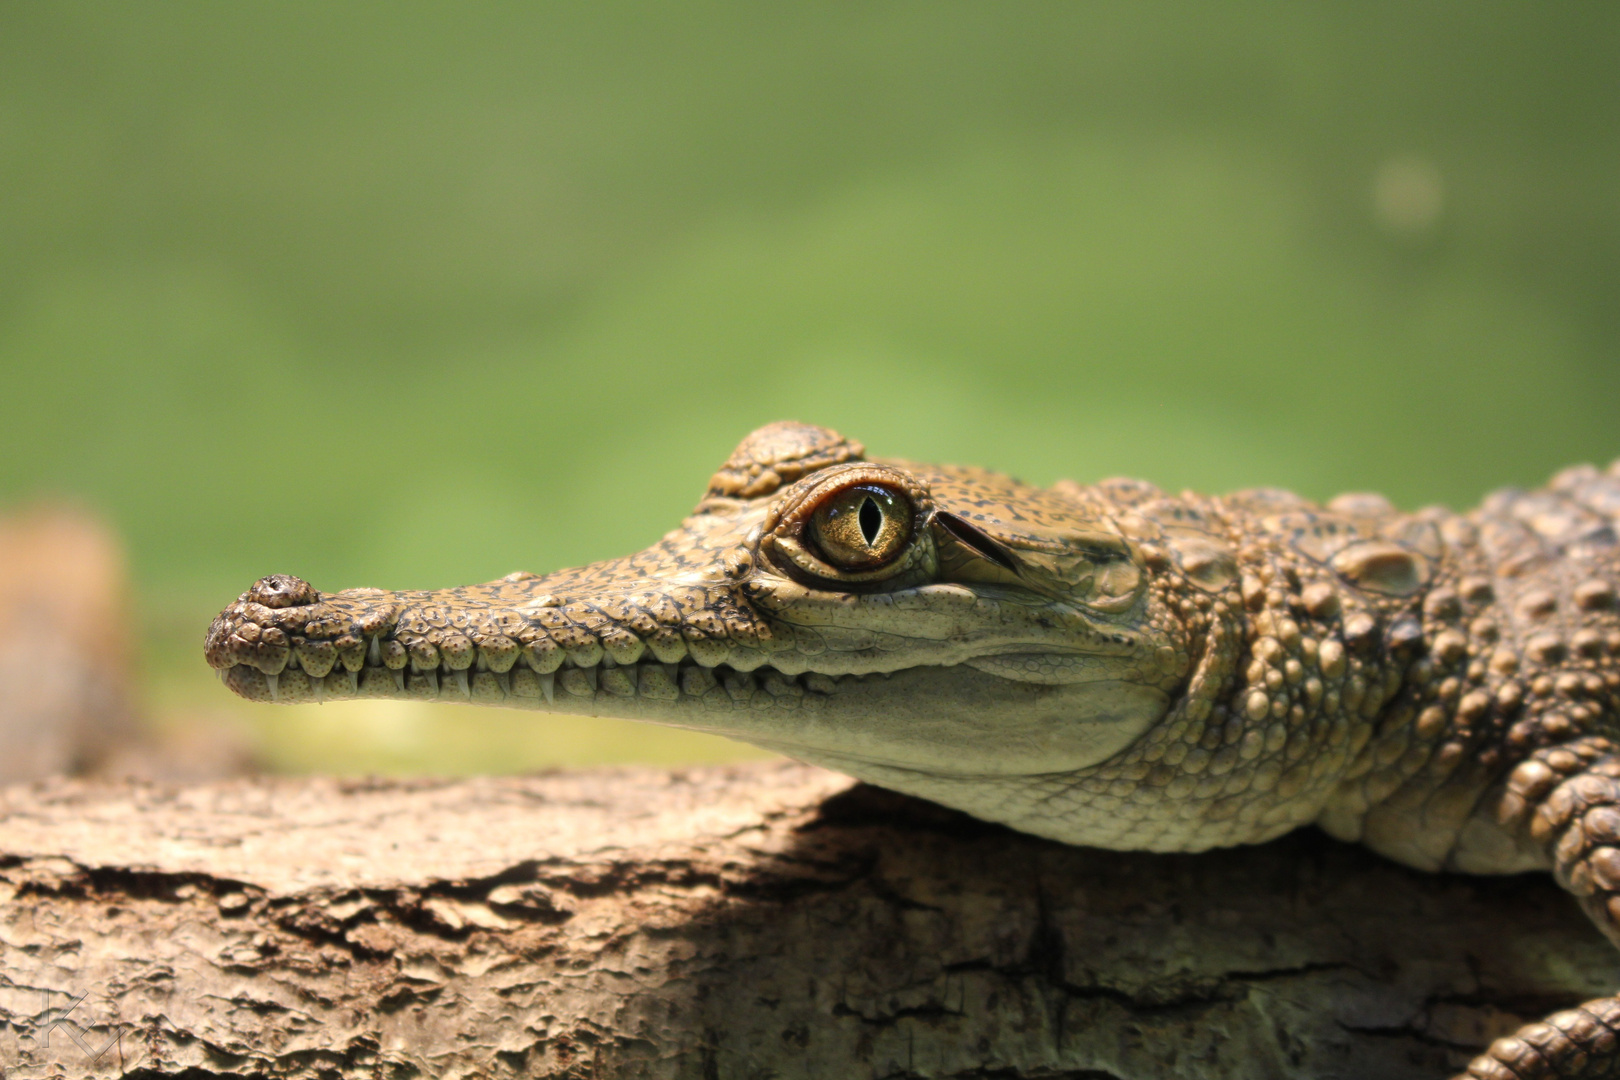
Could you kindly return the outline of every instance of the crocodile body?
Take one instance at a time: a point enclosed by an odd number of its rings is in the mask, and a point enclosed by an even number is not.
[[[214,620],[205,655],[233,691],[259,701],[401,696],[642,719],[718,732],[1066,843],[1180,852],[1266,840],[1308,822],[1413,866],[1484,874],[1550,869],[1614,941],[1620,939],[1620,469],[1569,468],[1540,491],[1500,491],[1467,515],[1436,508],[1403,515],[1378,496],[1345,495],[1321,507],[1279,490],[1176,497],[1134,480],[1035,488],[988,471],[867,459],[860,445],[823,428],[779,423],[751,434],[720,470],[693,515],[651,549],[573,570],[428,593],[354,589],[324,595],[292,576],[265,577]],[[1602,998],[1498,1041],[1469,1071],[1488,1080],[1620,1077],[1620,1001]]]

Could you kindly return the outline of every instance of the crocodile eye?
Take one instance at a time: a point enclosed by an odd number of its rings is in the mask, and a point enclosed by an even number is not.
[[[933,572],[936,549],[932,531],[925,527],[934,509],[927,485],[902,469],[882,463],[838,464],[791,486],[770,509],[761,525],[759,553],[777,569],[812,587],[856,590],[888,588],[901,579],[920,580]]]
[[[872,570],[890,562],[904,550],[911,537],[914,510],[909,499],[901,492],[881,484],[859,484],[836,491],[817,505],[811,516],[809,532],[821,555],[834,566],[849,571]]]

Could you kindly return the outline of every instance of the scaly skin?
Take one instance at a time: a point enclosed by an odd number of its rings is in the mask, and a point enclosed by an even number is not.
[[[1176,498],[1134,480],[1039,489],[981,470],[866,461],[861,446],[822,428],[780,423],[751,434],[716,475],[694,514],[648,551],[582,568],[428,593],[353,589],[325,595],[291,576],[263,578],[213,622],[205,655],[233,691],[259,701],[401,696],[634,718],[719,732],[1067,843],[1178,852],[1266,840],[1308,822],[1415,867],[1487,874],[1549,868],[1620,945],[1620,544],[1620,467],[1567,469],[1540,492],[1502,491],[1466,516],[1436,508],[1402,516],[1378,496],[1342,496],[1322,508],[1278,490]],[[1601,999],[1500,1040],[1468,1070],[1482,1080],[1620,1077],[1620,999]]]

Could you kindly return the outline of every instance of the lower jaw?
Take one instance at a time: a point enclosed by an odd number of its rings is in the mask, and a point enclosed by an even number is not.
[[[353,673],[339,668],[319,679],[291,665],[275,677],[241,664],[221,675],[229,688],[252,700],[297,703],[358,699],[464,703],[532,709],[541,712],[633,719],[709,731],[860,775],[882,766],[942,776],[1024,775],[1068,772],[1094,764],[1120,751],[1164,715],[1169,703],[1165,691],[1108,678],[1079,684],[1045,685],[1003,679],[967,665],[903,668],[888,674],[790,676],[765,666],[746,673],[723,666],[709,668],[690,662],[564,668],[544,676],[523,665],[505,673],[475,670],[398,671],[369,665]]]

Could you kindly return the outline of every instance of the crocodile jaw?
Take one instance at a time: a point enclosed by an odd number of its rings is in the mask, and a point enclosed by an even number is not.
[[[1175,673],[1158,666],[1163,658],[1135,635],[1112,634],[1094,655],[1076,650],[1073,626],[1048,627],[1052,613],[938,584],[839,605],[812,621],[803,589],[782,579],[756,576],[748,584],[629,581],[591,597],[564,601],[547,588],[586,572],[611,581],[623,562],[606,567],[437,592],[347,591],[324,596],[294,577],[265,578],[215,619],[204,651],[227,687],[253,701],[300,703],[361,698],[457,702],[649,721],[712,732],[861,775],[871,766],[900,767],[941,775],[1020,775],[1069,771],[1102,761],[1130,743],[1165,713]],[[767,602],[778,617],[762,617]]]

